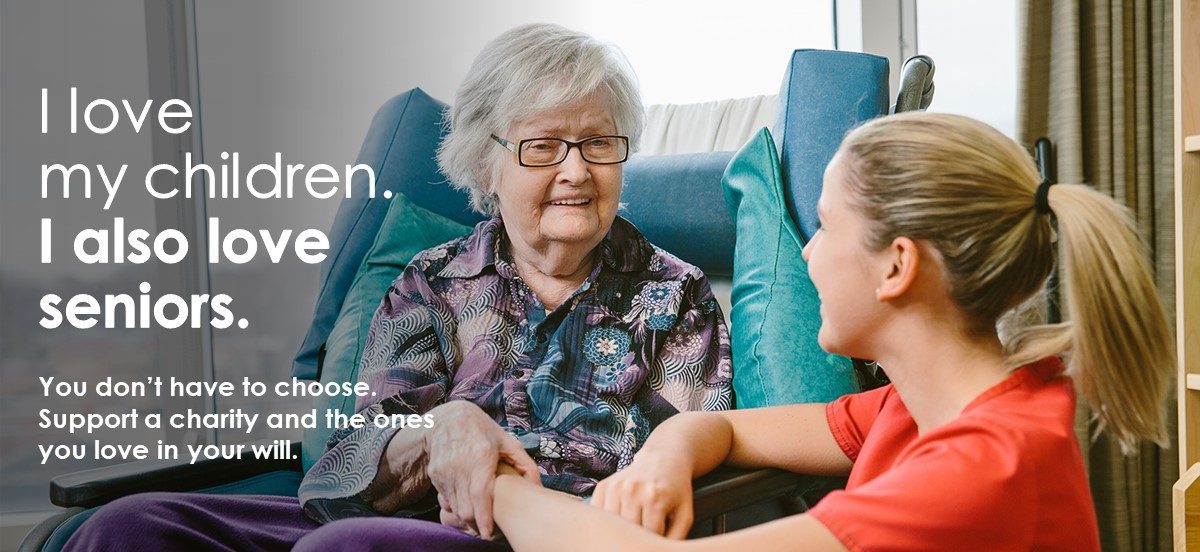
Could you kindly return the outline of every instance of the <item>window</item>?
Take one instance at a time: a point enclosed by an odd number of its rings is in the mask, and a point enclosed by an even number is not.
[[[645,104],[692,103],[721,99],[777,94],[792,51],[798,48],[833,49],[832,3],[824,0],[787,2],[752,0],[738,3],[734,10],[727,1],[713,0],[671,1],[582,4],[564,25],[574,27],[616,44],[625,52],[639,76]]]
[[[936,89],[930,111],[961,114],[984,121],[1011,137],[1016,137],[1018,29],[1018,15],[1019,3],[1008,0],[917,0],[918,52],[933,57],[936,65],[935,79]]]
[[[69,89],[76,86],[80,107],[97,98],[146,98],[148,86],[146,29],[142,3],[104,3],[58,4],[6,2],[2,6],[4,79],[0,107],[3,159],[0,163],[3,198],[0,202],[0,347],[0,466],[0,514],[49,509],[47,481],[59,474],[115,463],[88,459],[41,463],[38,444],[90,445],[94,441],[153,444],[164,436],[162,430],[111,431],[96,435],[38,428],[38,411],[46,407],[55,413],[151,411],[162,409],[161,401],[152,397],[123,399],[45,398],[39,376],[88,382],[91,389],[104,378],[137,379],[162,374],[155,329],[74,329],[65,324],[54,330],[41,328],[40,298],[53,292],[66,300],[80,292],[98,296],[111,293],[138,294],[138,283],[147,281],[157,293],[160,273],[172,269],[150,264],[85,265],[73,259],[72,236],[87,228],[112,228],[114,217],[122,217],[127,228],[156,229],[154,202],[138,185],[123,186],[109,210],[103,210],[104,193],[83,200],[81,188],[73,187],[70,200],[61,197],[61,179],[50,179],[50,199],[40,199],[40,166],[44,163],[103,165],[113,169],[128,163],[127,175],[144,174],[153,162],[150,135],[119,128],[106,136],[67,133]],[[40,263],[40,218],[53,219],[53,264]],[[39,133],[40,89],[48,88],[48,134]]]

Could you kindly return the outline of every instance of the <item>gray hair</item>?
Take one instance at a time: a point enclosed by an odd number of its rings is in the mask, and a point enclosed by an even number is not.
[[[458,90],[446,118],[448,133],[438,149],[438,165],[454,187],[469,191],[473,209],[487,216],[499,212],[495,196],[489,187],[498,175],[506,151],[491,139],[492,134],[501,134],[515,122],[570,103],[597,91],[605,94],[618,132],[629,135],[631,151],[637,150],[645,119],[636,77],[627,59],[616,46],[601,42],[586,34],[551,24],[528,24],[509,30],[488,43],[474,61]]]

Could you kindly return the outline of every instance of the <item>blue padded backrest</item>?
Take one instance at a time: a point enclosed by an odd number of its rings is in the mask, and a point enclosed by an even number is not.
[[[401,94],[386,102],[374,116],[356,162],[371,166],[376,176],[376,196],[368,198],[368,181],[363,171],[356,172],[350,185],[352,197],[341,202],[329,233],[330,251],[322,265],[319,291],[312,323],[294,360],[293,373],[296,377],[310,379],[317,378],[319,353],[330,332],[361,262],[373,241],[391,202],[383,191],[401,192],[426,208],[464,224],[473,224],[481,218],[468,210],[467,195],[448,186],[437,168],[434,154],[443,134],[442,115],[447,105],[430,97],[418,88]]]
[[[624,173],[625,182],[621,198],[626,208],[619,213],[636,225],[651,243],[698,267],[710,276],[732,276],[735,227],[723,200],[721,178],[734,152],[709,153],[656,156],[635,156],[627,163]]]
[[[824,169],[833,156],[846,133],[853,127],[888,112],[888,58],[862,53],[801,49],[794,52],[780,90],[780,104],[773,133],[778,139],[781,166],[789,211],[806,241],[817,229],[816,204],[821,191]]]

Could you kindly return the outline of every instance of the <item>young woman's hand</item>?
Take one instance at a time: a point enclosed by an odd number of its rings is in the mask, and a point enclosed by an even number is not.
[[[674,539],[686,538],[694,517],[692,497],[691,467],[671,457],[642,451],[628,467],[601,481],[595,488],[591,501],[592,505],[618,515],[653,532]]]

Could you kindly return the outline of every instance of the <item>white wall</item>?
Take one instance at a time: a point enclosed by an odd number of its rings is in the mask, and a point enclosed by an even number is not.
[[[448,103],[470,63],[486,42],[513,26],[538,21],[556,22],[620,45],[639,74],[646,103],[682,103],[776,93],[791,49],[802,47],[832,48],[831,5],[827,0],[785,1],[746,0],[732,10],[728,3],[713,0],[593,3],[540,0],[516,3],[451,0],[440,2],[197,2],[198,47],[205,150],[210,159],[221,151],[241,151],[244,157],[269,157],[275,150],[305,162],[347,163],[355,158],[373,112],[389,97],[415,86]],[[218,205],[224,216],[263,221],[294,220],[301,211],[310,222],[327,224],[334,208],[333,201],[290,204],[238,200],[237,205]]]

